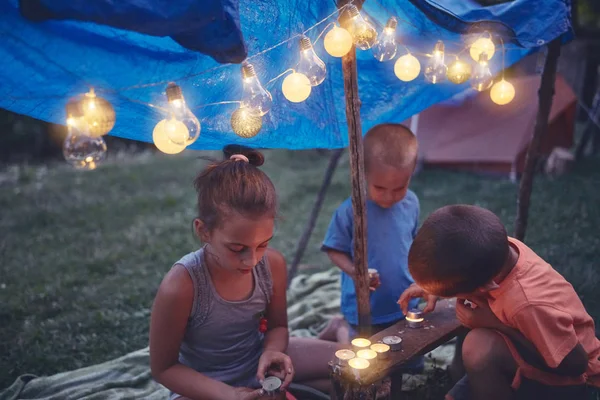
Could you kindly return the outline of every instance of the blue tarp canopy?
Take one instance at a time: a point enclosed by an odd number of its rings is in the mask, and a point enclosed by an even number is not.
[[[239,62],[247,55],[251,57],[307,29],[336,11],[335,2],[323,0],[97,0],[6,0],[0,2],[0,57],[3,61],[0,83],[0,107],[46,121],[63,124],[65,120],[65,104],[71,97],[86,92],[90,86],[114,105],[118,120],[111,135],[151,142],[153,127],[164,115],[143,103],[162,104],[167,83],[173,81],[180,85],[190,108],[210,103],[241,99],[242,87]],[[485,6],[473,0],[366,0],[362,11],[380,30],[390,16],[398,17],[398,38],[425,63],[422,53],[430,53],[436,40],[443,40],[449,53],[458,53],[465,47],[464,36],[478,26],[500,35],[506,44],[506,67],[561,35],[570,36],[570,0],[516,0]],[[202,107],[194,110],[202,125],[202,134],[192,149],[218,149],[231,142],[266,148],[338,148],[348,145],[341,61],[326,54],[321,40],[314,47],[329,69],[327,78],[304,103],[290,103],[281,95],[281,79],[267,87],[273,95],[274,106],[265,119],[262,131],[253,139],[243,139],[232,133],[229,120],[237,104]],[[400,122],[435,103],[446,100],[470,86],[447,83],[433,85],[425,81],[422,74],[413,82],[401,82],[393,73],[393,61],[381,63],[368,51],[356,50],[363,131],[380,122]],[[263,84],[295,64],[298,59],[298,37],[251,59]],[[326,24],[335,20],[335,16],[306,33],[313,41]],[[493,57],[491,66],[494,73],[501,69],[501,57]]]

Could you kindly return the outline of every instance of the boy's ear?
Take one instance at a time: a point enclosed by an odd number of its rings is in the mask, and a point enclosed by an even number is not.
[[[207,228],[206,230],[206,226],[203,221],[198,218],[197,218],[193,220],[194,226],[194,231],[198,237],[203,242],[208,242],[210,236],[208,230]]]

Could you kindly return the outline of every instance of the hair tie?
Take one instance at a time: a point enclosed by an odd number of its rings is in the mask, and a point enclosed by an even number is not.
[[[244,161],[247,163],[249,163],[249,161],[248,157],[242,154],[234,154],[230,156],[230,160],[239,161]]]

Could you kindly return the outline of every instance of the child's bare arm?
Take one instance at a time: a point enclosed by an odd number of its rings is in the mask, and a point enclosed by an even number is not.
[[[331,249],[327,249],[326,252],[330,260],[334,264],[344,272],[354,279],[355,277],[355,269],[354,264],[349,254],[335,250]]]

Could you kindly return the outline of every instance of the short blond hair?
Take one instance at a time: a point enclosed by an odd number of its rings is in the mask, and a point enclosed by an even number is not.
[[[375,126],[368,131],[365,136],[363,142],[365,166],[366,170],[374,163],[379,163],[399,169],[409,168],[413,168],[416,164],[418,152],[418,145],[416,137],[409,128],[401,124],[389,123],[383,123]]]

